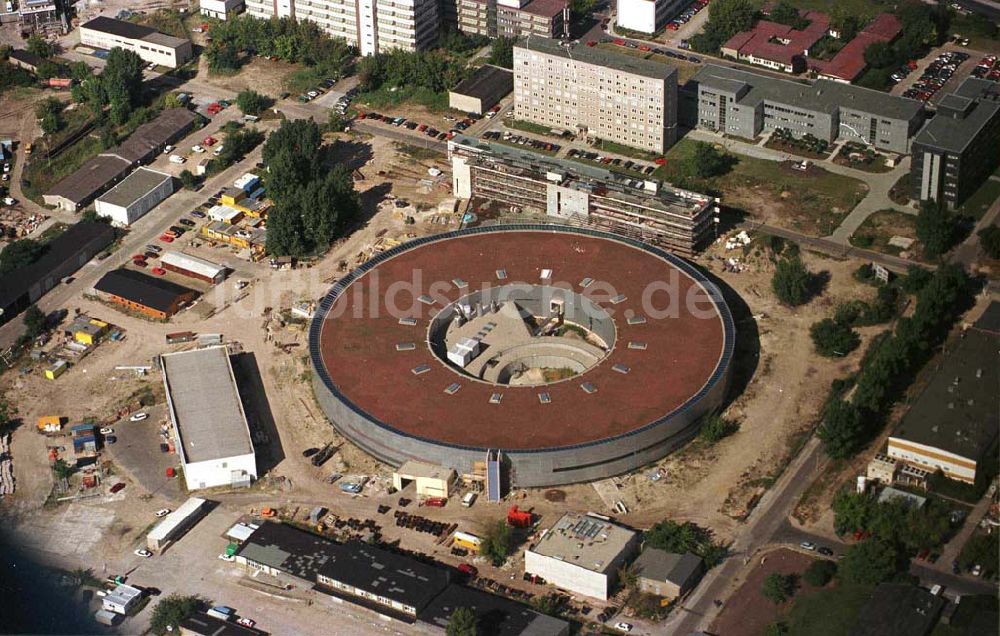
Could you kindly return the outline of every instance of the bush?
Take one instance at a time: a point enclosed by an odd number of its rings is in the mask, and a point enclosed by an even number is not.
[[[847,583],[870,585],[874,585],[894,579],[898,574],[905,572],[908,566],[908,560],[901,550],[890,542],[875,537],[850,546],[840,563],[838,571],[842,579]]]
[[[719,563],[725,555],[725,548],[713,541],[711,531],[703,528],[691,522],[681,524],[666,520],[656,524],[644,533],[644,541],[646,545],[669,552],[681,553],[690,552],[701,557],[709,568],[713,567]]]
[[[992,225],[977,232],[983,250],[988,257],[992,259],[1000,259],[1000,226]]]
[[[797,258],[785,258],[778,261],[772,281],[772,289],[779,300],[784,304],[790,306],[796,306],[801,305],[808,301],[810,293],[811,276],[803,263]]]
[[[199,598],[195,596],[182,596],[174,594],[163,599],[155,606],[150,622],[150,629],[155,633],[162,635],[169,631],[176,632],[180,622],[200,609],[202,604]]]
[[[803,575],[803,580],[809,584],[816,587],[821,587],[826,585],[833,578],[837,571],[837,567],[834,562],[826,560],[817,560],[810,564],[805,571]]]
[[[826,318],[813,324],[810,329],[810,335],[817,353],[825,357],[840,357],[845,356],[856,349],[860,344],[860,336],[849,325],[830,318]]]
[[[776,604],[782,603],[794,594],[797,584],[797,577],[792,574],[785,575],[774,571],[765,578],[762,589],[762,595]]]
[[[241,112],[247,115],[258,115],[271,105],[271,100],[265,96],[251,89],[246,89],[237,94],[236,103]]]
[[[706,417],[699,432],[699,438],[708,443],[713,444],[727,437],[736,433],[739,429],[739,423],[724,418],[718,414],[713,414]]]

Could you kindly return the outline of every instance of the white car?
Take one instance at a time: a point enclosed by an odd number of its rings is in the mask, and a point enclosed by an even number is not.
[[[218,559],[228,562],[231,562],[235,560],[233,556],[223,553],[218,555]]]
[[[309,97],[314,99],[318,97],[320,92],[313,90],[312,91],[308,91],[307,94]]]
[[[135,422],[144,420],[148,418],[148,413],[142,412],[138,412],[130,416],[129,420]],[[159,249],[155,250],[159,252]]]
[[[138,549],[134,551],[135,556],[139,556],[145,558],[149,558],[153,555],[150,551],[143,549]]]
[[[171,511],[170,509],[164,508],[165,509],[158,510],[155,514],[156,517],[163,517],[170,513]]]
[[[192,147],[192,151],[196,153],[202,153],[206,152],[205,148],[204,148],[200,145],[195,145]]]
[[[114,429],[110,427],[104,427],[99,429],[99,431],[101,435],[113,435],[114,433]]]
[[[255,625],[255,621],[251,619],[240,617],[236,622],[240,625],[249,628],[253,628]]]
[[[3,203],[9,206],[13,206],[18,202],[13,198],[8,196],[3,198]]]
[[[163,154],[169,154],[174,148],[174,146],[170,145],[166,145],[163,151]]]
[[[813,543],[808,541],[804,541],[800,543],[800,547],[806,550],[811,551],[817,550],[816,549],[816,545]]]
[[[632,629],[632,625],[628,623],[624,622],[617,622],[614,627],[617,629],[626,633],[630,632]]]
[[[221,154],[224,148],[224,145],[220,145],[214,149],[212,153],[216,156],[222,155]]]

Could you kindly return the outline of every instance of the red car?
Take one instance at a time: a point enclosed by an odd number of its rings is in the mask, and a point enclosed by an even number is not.
[[[656,159],[655,158],[654,163],[658,165],[664,165],[666,164],[666,160],[664,157],[660,157]]]
[[[211,103],[206,109],[209,114],[214,115],[218,114],[222,110],[222,106],[215,102]]]
[[[624,46],[626,42],[622,39],[614,39],[613,42],[616,45],[620,46]]]
[[[136,254],[132,256],[132,260],[135,261],[145,261],[147,257],[143,254]]]
[[[437,497],[432,497],[427,499],[423,502],[425,506],[432,507],[445,507],[448,499]]]
[[[639,45],[638,49],[643,52],[647,52],[651,50],[649,46],[642,44],[644,45]]]
[[[119,492],[125,488],[126,486],[127,485],[123,482],[119,482],[110,488],[110,493],[114,494],[115,493]]]
[[[357,114],[357,118],[362,120],[366,118],[366,113],[364,112],[358,112]]]
[[[147,262],[144,260],[133,260],[133,265],[137,267],[143,268],[147,266]]]
[[[171,243],[174,241],[174,237],[164,234],[159,236],[159,240],[167,243]]]
[[[417,128],[417,129],[419,132],[423,132],[427,130],[428,126],[425,124],[420,124]]]
[[[156,275],[157,276],[161,276],[165,275],[166,271],[162,268],[158,267],[155,267],[150,270],[152,274]]]
[[[458,570],[461,572],[470,576],[475,576],[478,574],[478,570],[474,566],[464,563],[458,565]]]
[[[217,141],[214,137],[210,136],[208,136],[203,140],[203,144],[206,146],[211,146],[218,142]]]
[[[596,46],[598,42],[596,41],[588,41],[586,44],[587,46],[592,47]]]

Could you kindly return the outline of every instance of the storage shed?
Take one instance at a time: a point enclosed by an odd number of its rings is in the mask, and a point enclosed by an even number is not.
[[[428,497],[440,497],[447,498],[450,494],[450,488],[456,477],[455,470],[443,466],[417,461],[408,461],[398,468],[393,474],[393,485],[398,490],[403,490],[411,483],[415,483],[417,496]]]
[[[221,283],[225,278],[228,271],[226,267],[198,257],[175,251],[168,251],[162,254],[159,265],[164,269],[213,284]]]

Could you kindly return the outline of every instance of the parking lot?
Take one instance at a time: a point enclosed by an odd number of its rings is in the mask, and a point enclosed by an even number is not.
[[[915,80],[902,91],[901,96],[927,102],[940,93],[948,92],[942,90],[954,77],[957,81],[964,78],[970,70],[967,63],[971,57],[967,52],[953,51],[943,51],[936,57],[917,75],[918,65],[910,65],[901,67],[891,78],[898,82],[917,76]],[[958,85],[956,80],[950,88]],[[963,67],[962,73],[957,72]]]
[[[106,452],[115,464],[121,467],[145,491],[171,502],[178,503],[184,497],[180,478],[167,478],[166,469],[172,467],[179,470],[179,456],[169,452],[167,446],[169,439],[164,432],[167,420],[165,405],[160,404],[143,410],[150,415],[146,420],[133,422],[125,418],[113,425],[116,443],[107,445]]]

